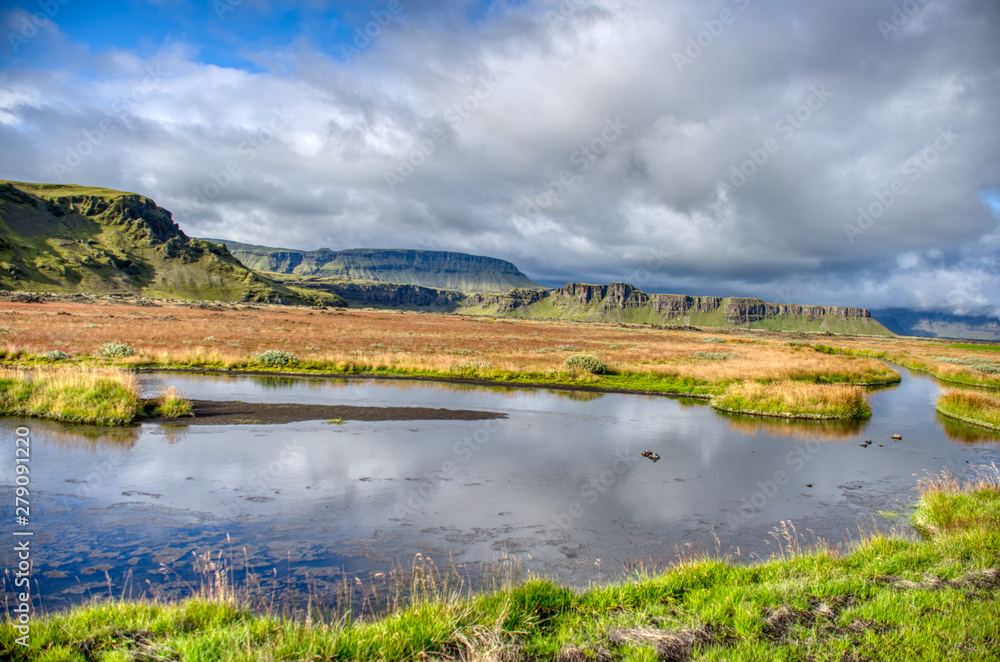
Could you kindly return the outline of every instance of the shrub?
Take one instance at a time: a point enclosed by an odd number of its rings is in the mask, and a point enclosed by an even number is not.
[[[606,374],[610,372],[609,366],[603,361],[593,356],[587,355],[575,355],[567,358],[564,363],[565,367],[572,370],[576,369],[599,375]]]
[[[299,359],[295,354],[279,350],[267,350],[253,356],[253,361],[270,367],[287,366],[298,363]]]
[[[555,348],[560,351],[577,351],[577,347],[573,345],[569,345],[565,344],[563,345],[559,345]]]
[[[131,356],[135,354],[135,349],[133,346],[120,342],[115,341],[103,344],[100,350],[100,356],[106,358],[118,358]]]
[[[715,337],[702,337],[699,341],[706,343],[724,343],[727,341],[723,339]]]
[[[721,353],[713,352],[699,351],[693,355],[694,358],[712,360],[726,360],[736,355],[729,353]]]
[[[43,355],[46,359],[54,361],[65,360],[71,358],[70,354],[63,352],[59,350],[54,350],[47,352]]]

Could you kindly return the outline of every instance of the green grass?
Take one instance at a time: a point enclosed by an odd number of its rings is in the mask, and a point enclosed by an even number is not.
[[[937,411],[947,416],[993,430],[1000,431],[1000,394],[991,392],[960,390],[949,390],[940,396],[937,402]]]
[[[190,401],[184,398],[175,386],[171,386],[157,398],[155,413],[158,415],[169,418],[174,418],[189,417],[193,416],[192,406]]]
[[[948,346],[955,349],[991,351],[1000,352],[1000,344],[952,344]]]
[[[751,567],[711,558],[696,559],[656,573],[639,564],[627,580],[577,593],[546,579],[530,579],[478,595],[430,588],[421,580],[409,585],[418,589],[407,603],[377,618],[294,619],[260,615],[224,596],[206,595],[179,603],[121,601],[93,602],[68,611],[34,617],[28,649],[14,643],[20,634],[10,620],[0,625],[0,658],[15,660],[207,660],[230,662],[265,660],[423,660],[442,659],[515,660],[891,660],[995,660],[1000,643],[1000,480],[995,467],[985,467],[968,481],[948,475],[921,482],[921,497],[913,519],[923,538],[906,538],[875,535],[856,544],[850,552],[799,549],[795,529],[786,525],[774,535],[782,550],[777,558]]]
[[[134,375],[125,371],[113,369],[89,370],[63,368],[52,370],[0,370],[0,416],[17,416],[52,419],[58,421],[107,425],[121,425],[133,422],[142,412],[143,404],[139,397]]]

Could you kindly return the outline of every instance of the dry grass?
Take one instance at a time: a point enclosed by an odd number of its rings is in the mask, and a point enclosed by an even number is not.
[[[11,329],[4,334],[9,357],[15,354],[40,356],[55,349],[76,356],[98,356],[103,344],[116,341],[135,347],[136,354],[117,363],[248,368],[252,355],[269,350],[293,353],[300,359],[299,366],[348,371],[387,370],[405,372],[459,373],[496,379],[506,375],[556,377],[586,382],[599,380],[594,375],[567,375],[564,362],[572,354],[587,353],[605,362],[624,379],[637,377],[718,385],[717,393],[728,383],[750,379],[864,383],[884,383],[899,378],[878,360],[820,353],[808,347],[788,346],[783,335],[763,333],[726,334],[726,342],[716,346],[734,356],[724,361],[694,358],[705,346],[702,333],[612,324],[500,319],[363,310],[327,311],[277,307],[215,306],[208,309],[179,304],[148,307],[110,303],[49,302],[32,304],[0,303],[0,322]]]
[[[836,418],[853,419],[870,417],[871,412],[861,388],[856,386],[819,384],[789,381],[771,383],[745,382],[730,385],[722,396],[713,399],[712,406],[724,411],[781,417],[826,418]]]

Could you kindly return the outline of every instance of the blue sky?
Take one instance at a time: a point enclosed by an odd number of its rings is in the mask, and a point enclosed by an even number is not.
[[[140,192],[168,209],[188,234],[295,248],[411,247],[485,254],[511,260],[539,283],[626,281],[652,292],[756,296],[781,302],[880,307],[901,306],[966,314],[1000,315],[1000,125],[1000,8],[994,0],[898,1],[671,0],[412,0],[360,2],[225,0],[90,3],[79,0],[39,0],[4,5],[0,17],[0,178],[85,184]]]

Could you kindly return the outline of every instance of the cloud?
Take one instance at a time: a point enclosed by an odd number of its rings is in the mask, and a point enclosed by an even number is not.
[[[539,282],[632,280],[649,291],[755,295],[802,302],[989,312],[1000,308],[995,267],[990,265],[1000,235],[989,192],[1000,188],[1000,131],[994,119],[1000,100],[999,8],[987,1],[942,2],[828,1],[793,7],[775,0],[730,0],[714,3],[595,0],[506,3],[425,3],[408,1],[345,62],[337,43],[318,43],[309,34],[266,50],[247,43],[243,68],[203,62],[197,40],[170,37],[154,51],[97,50],[62,37],[37,44],[39,66],[22,58],[0,69],[1,176],[38,181],[67,181],[140,191],[168,208],[189,234],[303,248],[412,247],[484,253],[512,260]],[[336,34],[347,40],[372,20],[368,12],[345,12]],[[977,292],[955,296],[972,278],[983,281]],[[89,151],[71,168],[72,151]]]

